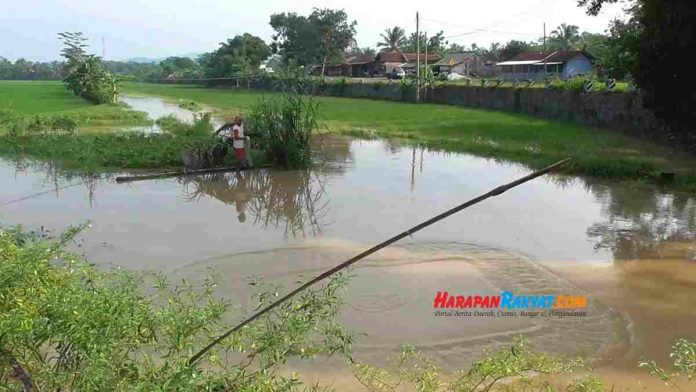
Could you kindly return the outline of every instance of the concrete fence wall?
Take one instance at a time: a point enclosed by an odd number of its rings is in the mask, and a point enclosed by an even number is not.
[[[639,137],[648,137],[656,141],[682,147],[683,141],[675,139],[664,125],[648,110],[643,108],[640,95],[636,93],[602,92],[583,93],[572,91],[562,91],[539,88],[531,88],[455,86],[439,86],[432,89],[421,89],[421,100],[427,102],[473,108],[491,109],[524,114],[622,132]],[[320,95],[353,98],[362,98],[409,102],[415,102],[415,89],[411,87],[403,87],[398,81],[390,84],[378,83],[313,83],[311,87],[315,94]],[[273,79],[263,78],[238,83],[240,88],[246,88],[271,91],[279,90],[279,83]],[[237,87],[236,83],[225,80],[206,84],[211,87]]]

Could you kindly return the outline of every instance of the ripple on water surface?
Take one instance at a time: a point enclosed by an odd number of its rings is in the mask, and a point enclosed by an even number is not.
[[[352,269],[341,320],[349,328],[359,333],[354,347],[356,359],[380,364],[403,344],[413,344],[434,358],[447,369],[449,363],[459,368],[484,354],[484,349],[490,350],[507,346],[517,335],[524,334],[536,346],[547,352],[572,356],[599,357],[606,348],[624,339],[621,328],[625,326],[621,318],[590,295],[586,316],[558,318],[528,317],[468,316],[436,317],[433,301],[437,291],[447,291],[456,295],[498,295],[503,291],[510,291],[518,295],[562,294],[569,295],[588,295],[569,282],[551,273],[521,254],[469,244],[449,243],[414,243],[381,251],[359,263]],[[220,274],[219,294],[239,303],[243,309],[253,310],[247,276],[259,276],[269,283],[283,285],[280,295],[296,286],[298,280],[306,280],[352,256],[364,248],[351,243],[335,241],[332,245],[313,245],[227,255],[197,262],[170,272],[174,281],[182,278],[200,284],[211,268]],[[341,361],[336,359],[323,365],[336,367]]]

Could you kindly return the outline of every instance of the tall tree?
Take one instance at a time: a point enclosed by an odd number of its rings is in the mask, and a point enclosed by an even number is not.
[[[306,66],[320,64],[322,65],[322,76],[324,72],[324,68],[329,60],[342,58],[346,50],[354,40],[356,22],[348,20],[347,14],[342,10],[322,9],[314,8],[311,14],[307,17],[298,15],[294,13],[284,13],[271,15],[270,25],[274,30],[272,49],[282,55],[286,64],[293,63]]]
[[[563,23],[550,33],[549,46],[554,50],[569,50],[577,48],[577,46],[580,40],[579,27],[575,25],[570,25]]]
[[[696,92],[693,87],[696,83],[696,75],[690,62],[686,59],[696,45],[696,10],[692,0],[636,0],[629,9],[631,16],[626,29],[622,26],[623,32],[631,36],[623,47],[629,63],[633,62],[632,73],[643,94],[645,105],[669,125],[672,130],[683,134],[683,140],[690,149],[696,150]],[[601,10],[603,4],[616,2],[618,0],[579,0],[578,5],[587,7],[588,14],[595,15]]]
[[[258,70],[261,63],[268,58],[271,52],[267,44],[260,38],[249,33],[245,33],[223,42],[217,50],[211,53],[206,54],[199,59],[200,64],[206,77],[226,77],[241,74],[250,74]]]
[[[322,74],[323,76],[328,59],[338,59],[343,60],[345,51],[354,41],[356,21],[349,22],[347,14],[344,10],[320,9],[315,8],[308,18],[310,25],[315,29],[318,34],[319,42],[318,48],[319,54],[322,58]]]
[[[459,53],[464,52],[466,51],[466,47],[463,45],[462,45],[455,43],[451,43],[447,50],[450,53]]]
[[[376,55],[376,50],[373,48],[369,47],[365,47],[361,48],[356,46],[350,48],[349,53],[351,56],[368,55],[366,54],[372,55]]]
[[[499,52],[499,58],[503,60],[509,60],[521,53],[531,50],[531,45],[527,42],[515,40],[511,40],[502,47]]]
[[[82,33],[63,32],[58,34],[64,45],[60,54],[67,59],[64,68],[65,76],[63,80],[67,88],[75,94],[89,100],[99,103],[112,103],[116,101],[117,95],[120,88],[119,80],[104,68],[100,57],[90,54],[86,54],[87,40]]]
[[[380,35],[381,41],[377,43],[377,47],[384,48],[390,51],[397,51],[405,44],[406,38],[406,34],[404,29],[398,26],[393,27],[385,29],[383,33]]]
[[[428,52],[440,53],[444,53],[448,42],[445,40],[443,31],[440,31],[434,35],[427,37],[425,32],[420,32],[419,37],[417,37],[415,32],[406,38],[402,47],[401,50],[405,52],[416,52],[419,44],[422,52],[427,48]]]
[[[194,60],[188,57],[168,57],[160,62],[159,64],[162,69],[164,78],[165,77],[172,75],[185,78],[194,78],[200,76],[199,73],[200,67]]]
[[[641,27],[634,17],[626,21],[616,19],[611,22],[608,30],[609,36],[605,38],[604,47],[599,49],[600,64],[602,68],[602,72],[608,76],[616,78],[623,79],[629,75],[633,75],[638,66],[638,56],[640,41]],[[596,55],[589,47],[588,49],[589,53]]]

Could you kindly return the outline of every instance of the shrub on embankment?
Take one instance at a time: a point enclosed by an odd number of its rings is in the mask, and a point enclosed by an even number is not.
[[[84,52],[87,45],[87,40],[82,33],[60,32],[58,37],[63,41],[64,47],[60,54],[67,60],[62,70],[65,75],[63,80],[68,90],[77,95],[95,103],[115,103],[120,89],[120,80],[105,69],[100,57]]]

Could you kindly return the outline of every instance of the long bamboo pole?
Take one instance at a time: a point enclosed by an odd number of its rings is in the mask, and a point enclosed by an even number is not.
[[[183,176],[194,175],[211,173],[235,171],[238,170],[249,170],[272,167],[270,165],[262,165],[253,167],[243,168],[231,167],[229,166],[205,169],[196,169],[186,170],[186,169],[174,171],[154,173],[136,176],[124,176],[116,177],[116,182],[120,183],[147,180]]]
[[[548,173],[560,166],[568,162],[571,158],[566,158],[547,167],[496,188],[427,220],[359,254],[321,274],[300,286],[273,303],[260,310],[220,336],[199,351],[189,359],[188,364],[191,365],[196,362],[211,349],[232,334],[260,317],[314,284],[332,275],[366,257],[396,242],[421,230],[460,211],[487,199],[501,194],[510,189]]]

